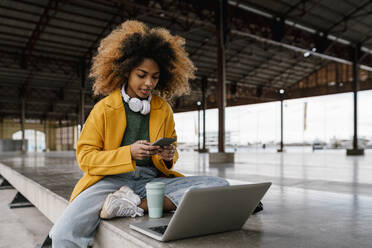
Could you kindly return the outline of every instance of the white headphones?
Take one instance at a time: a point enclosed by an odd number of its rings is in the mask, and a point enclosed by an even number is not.
[[[139,112],[143,115],[146,115],[150,113],[151,105],[150,103],[151,101],[152,96],[151,92],[147,100],[141,100],[137,98],[132,98],[128,95],[127,95],[125,91],[125,85],[126,87],[125,83],[122,87],[121,92],[123,98],[126,103],[128,103],[130,109],[134,112]]]

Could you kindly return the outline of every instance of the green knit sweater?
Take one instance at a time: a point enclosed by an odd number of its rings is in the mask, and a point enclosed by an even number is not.
[[[130,145],[139,140],[145,140],[149,141],[149,114],[143,115],[139,112],[133,112],[129,107],[127,103],[123,101],[124,106],[126,115],[126,123],[127,121],[125,132],[122,141],[121,146]],[[151,157],[147,157],[142,160],[136,160],[136,166],[143,166],[150,167],[154,166]]]

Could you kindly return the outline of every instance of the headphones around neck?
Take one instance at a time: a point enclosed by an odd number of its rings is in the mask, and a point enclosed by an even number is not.
[[[122,96],[125,102],[128,103],[130,109],[134,112],[140,112],[142,115],[146,115],[150,113],[151,105],[150,103],[152,98],[152,94],[149,95],[148,99],[143,100],[133,97],[135,98],[132,98],[128,95],[126,94],[125,89],[126,84],[124,84],[121,90]]]

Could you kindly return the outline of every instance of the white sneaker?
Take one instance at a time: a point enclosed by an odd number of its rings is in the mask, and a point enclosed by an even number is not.
[[[116,217],[129,217],[143,216],[145,211],[141,208],[137,207],[141,201],[138,195],[136,195],[129,187],[125,186],[119,190],[114,193],[110,193],[107,197],[100,213],[100,217],[103,219],[110,219]]]
[[[131,201],[136,204],[137,207],[141,202],[141,201],[140,197],[136,194],[134,192],[130,187],[126,186],[122,186],[119,190],[113,193],[115,195],[129,199]]]

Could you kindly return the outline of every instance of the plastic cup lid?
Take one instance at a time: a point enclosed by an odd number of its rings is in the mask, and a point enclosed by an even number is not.
[[[161,189],[165,187],[165,183],[161,182],[151,182],[146,184],[146,188],[155,189]]]

